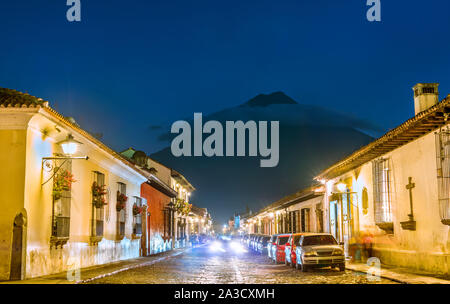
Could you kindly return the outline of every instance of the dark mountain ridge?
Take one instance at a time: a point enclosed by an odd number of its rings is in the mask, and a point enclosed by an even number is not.
[[[156,160],[176,169],[184,174],[198,190],[193,193],[192,203],[208,208],[215,219],[224,222],[236,212],[244,211],[247,205],[255,211],[285,196],[311,185],[313,177],[321,171],[352,152],[373,140],[374,138],[359,130],[366,130],[377,133],[380,129],[367,122],[315,106],[299,104],[281,92],[268,95],[259,95],[243,105],[223,110],[203,117],[203,124],[208,120],[218,120],[224,124],[226,120],[243,120],[268,121],[279,120],[280,126],[279,165],[272,168],[261,168],[259,162],[262,157],[174,157],[169,147],[151,155]],[[173,138],[176,134],[164,134],[164,139]]]

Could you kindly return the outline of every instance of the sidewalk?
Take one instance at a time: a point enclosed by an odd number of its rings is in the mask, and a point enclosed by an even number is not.
[[[450,284],[450,277],[441,276],[430,273],[422,272],[414,272],[409,269],[400,267],[381,265],[380,274],[379,272],[380,277],[402,283],[409,284]],[[347,262],[346,268],[353,271],[367,273],[370,267],[363,263],[353,263]]]
[[[106,264],[83,268],[80,269],[80,281],[69,281],[67,278],[67,272],[65,272],[19,281],[10,281],[0,282],[0,284],[75,284],[84,283],[101,278],[113,275],[123,271],[129,270],[135,268],[151,265],[172,257],[179,255],[191,249],[191,247],[184,247],[186,248],[175,249],[161,253],[156,254],[146,257],[142,257],[134,259],[120,261]]]

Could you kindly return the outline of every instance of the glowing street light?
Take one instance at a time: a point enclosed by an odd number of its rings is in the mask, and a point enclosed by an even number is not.
[[[65,154],[70,156],[76,153],[78,146],[82,144],[81,142],[75,140],[71,133],[69,134],[66,139],[59,142],[57,144],[61,145],[62,148],[64,153]]]

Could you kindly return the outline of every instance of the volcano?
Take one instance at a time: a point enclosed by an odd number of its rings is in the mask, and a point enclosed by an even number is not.
[[[214,219],[223,223],[236,212],[242,212],[248,206],[253,212],[283,197],[311,185],[314,176],[324,169],[373,140],[373,135],[378,136],[383,130],[369,122],[317,106],[298,103],[281,91],[270,94],[260,94],[239,106],[230,108],[204,116],[205,120],[216,120],[224,124],[226,120],[239,121],[279,121],[280,125],[279,135],[280,141],[278,166],[271,168],[260,168],[259,159],[252,157],[174,157],[169,147],[151,155],[152,158],[183,173],[197,189],[193,194],[192,201],[196,205],[208,208]],[[169,140],[176,135],[165,132],[160,138]]]

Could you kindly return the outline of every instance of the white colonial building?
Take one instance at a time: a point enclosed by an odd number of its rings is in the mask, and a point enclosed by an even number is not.
[[[374,255],[381,259],[382,263],[401,266],[438,273],[448,274],[450,267],[450,133],[449,125],[450,95],[439,102],[438,95],[438,84],[419,84],[414,87],[414,96],[415,116],[371,143],[319,174],[316,179],[324,184],[326,188],[324,203],[326,230],[348,245],[351,239],[362,234],[373,234]]]
[[[144,203],[140,196],[140,187],[147,179],[139,169],[78,126],[74,121],[61,115],[51,108],[47,102],[33,96],[8,89],[0,88],[0,269],[0,280],[19,279],[30,278],[88,266],[96,265],[139,256],[140,249],[139,216],[135,214],[134,209],[142,208]]]

